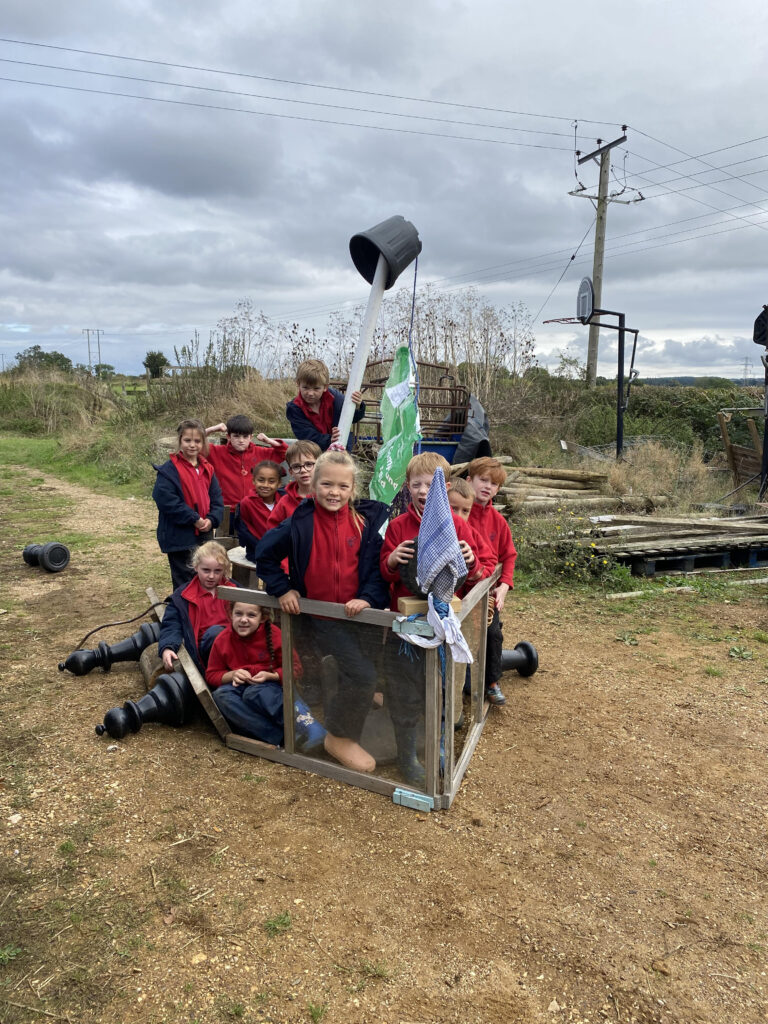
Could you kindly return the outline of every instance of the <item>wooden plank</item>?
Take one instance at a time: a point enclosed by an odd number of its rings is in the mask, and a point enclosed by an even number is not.
[[[279,600],[263,591],[245,588],[219,587],[217,593],[220,598],[233,602],[251,603],[280,610]],[[300,598],[299,605],[301,613],[348,621],[352,621],[346,614],[344,605]],[[376,609],[365,609],[353,618],[357,622],[390,627],[398,613]]]
[[[757,457],[762,461],[762,454],[763,450],[762,439],[758,432],[754,419],[748,417],[747,422],[748,428]]]
[[[727,462],[732,474],[734,482],[734,486],[738,486],[740,482],[738,473],[727,428],[728,417],[723,412],[717,412],[717,418],[725,449]]]
[[[177,653],[180,662],[204,710],[224,742],[232,731],[230,727],[216,705],[208,687],[188,652],[182,644]]]
[[[158,596],[155,590],[150,585],[145,591],[150,601],[154,606],[152,612],[150,613],[155,620],[161,622],[165,611],[165,605]]]
[[[270,747],[248,737],[244,737],[230,732],[225,743],[229,748],[301,769],[323,777],[347,783],[364,789],[391,797],[395,790],[402,787],[402,783],[383,778],[374,774],[356,772],[346,768],[335,762],[312,758],[296,753],[292,754],[281,748]]]

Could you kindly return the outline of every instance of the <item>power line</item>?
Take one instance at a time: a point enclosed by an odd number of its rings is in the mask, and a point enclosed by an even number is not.
[[[571,138],[571,133],[541,130],[436,117],[423,114],[415,114],[293,98],[285,98],[272,95],[225,89],[216,87],[154,79],[138,76],[134,76],[11,59],[0,57],[0,62],[30,67],[67,72],[72,74],[89,75],[162,86],[178,89],[186,89],[247,98],[294,104],[385,116],[478,128]]]
[[[231,76],[315,89],[335,91],[398,100],[408,102],[416,102],[496,113],[501,113],[534,118],[568,121],[578,120],[584,123],[607,126],[615,123],[547,114],[541,114],[459,102],[381,92],[259,75],[251,73],[176,63],[165,61],[62,46],[32,41],[0,37],[0,42],[49,49],[78,54],[147,64],[183,70],[196,71],[211,74]]]
[[[577,247],[565,265],[560,276],[533,318],[531,322],[536,323],[543,310],[546,306],[559,285],[563,279],[571,264],[576,258],[580,249],[595,223],[596,216],[589,225]]]
[[[1,81],[90,94],[131,99],[150,102],[201,109],[223,111],[322,124],[369,129],[373,130],[454,140],[459,140],[545,150],[570,152],[570,148],[509,140],[476,137],[436,132],[428,132],[412,129],[339,121],[293,114],[264,111],[244,108],[237,108],[214,104],[207,104],[191,101],[111,91],[61,84],[32,81],[0,76]]]

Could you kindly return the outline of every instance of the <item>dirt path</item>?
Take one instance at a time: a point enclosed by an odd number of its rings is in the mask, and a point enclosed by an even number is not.
[[[726,590],[719,596],[676,595],[620,605],[577,593],[514,594],[504,630],[510,643],[527,638],[539,648],[542,668],[531,680],[506,677],[507,707],[494,713],[452,810],[420,815],[377,796],[227,750],[202,723],[180,731],[151,726],[117,744],[92,732],[107,708],[142,693],[141,677],[129,666],[79,679],[57,673],[56,664],[92,625],[142,609],[146,584],[168,589],[167,568],[154,543],[152,503],[104,498],[40,474],[13,467],[5,480],[0,558],[3,572],[0,805],[3,827],[0,884],[0,1023],[52,1020],[148,1024],[220,1021],[527,1024],[571,1022],[750,1024],[767,1020],[766,757],[768,684],[765,588]],[[22,565],[23,543],[54,538],[72,544],[72,568],[54,577]]]

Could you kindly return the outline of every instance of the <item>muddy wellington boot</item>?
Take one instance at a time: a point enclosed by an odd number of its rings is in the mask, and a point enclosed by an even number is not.
[[[426,783],[426,776],[424,767],[417,758],[416,749],[417,729],[413,727],[407,728],[401,727],[396,730],[397,756],[397,766],[398,770],[405,781],[416,788],[424,790]]]
[[[326,733],[325,728],[314,718],[308,705],[297,697],[294,701],[295,723],[295,745],[297,751],[307,756],[314,756],[322,752]]]

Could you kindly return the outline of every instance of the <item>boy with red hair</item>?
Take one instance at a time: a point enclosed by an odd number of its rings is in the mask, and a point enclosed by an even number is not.
[[[469,523],[483,538],[495,556],[496,563],[501,563],[502,569],[500,579],[493,593],[494,607],[493,616],[489,624],[487,637],[485,682],[486,696],[490,703],[496,706],[503,706],[507,702],[499,684],[502,672],[501,657],[503,646],[502,624],[500,618],[508,591],[513,585],[514,566],[517,555],[509,525],[502,515],[493,506],[493,500],[506,479],[506,471],[499,461],[490,457],[481,457],[470,462],[467,471],[468,480],[475,494],[475,500],[469,515]]]

